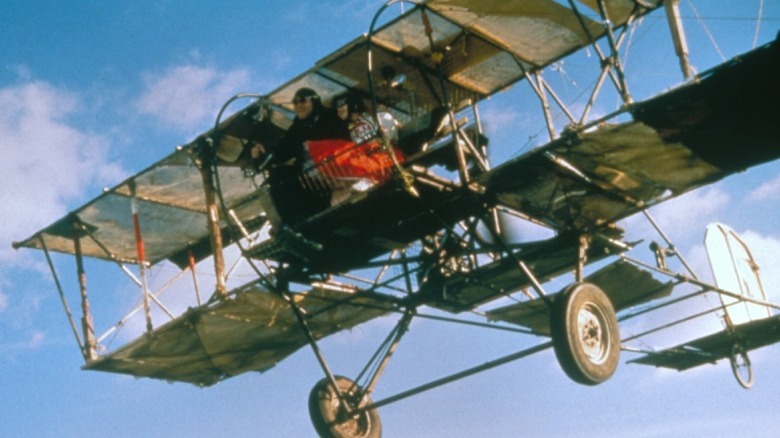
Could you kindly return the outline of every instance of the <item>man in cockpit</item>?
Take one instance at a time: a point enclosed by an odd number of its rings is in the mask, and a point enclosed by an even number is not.
[[[350,140],[350,136],[347,124],[337,116],[335,111],[324,106],[319,95],[311,88],[301,88],[296,91],[292,103],[296,115],[290,127],[275,147],[266,148],[263,144],[256,144],[251,150],[252,158],[256,161],[261,161],[267,154],[271,154],[268,165],[268,173],[271,197],[280,216],[285,223],[292,224],[327,208],[330,204],[331,193],[326,185],[316,184],[306,178],[305,167],[309,160],[305,142],[313,140],[338,139]]]

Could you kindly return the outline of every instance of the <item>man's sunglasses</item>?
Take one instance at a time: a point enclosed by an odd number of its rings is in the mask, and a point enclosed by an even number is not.
[[[306,96],[304,97],[297,97],[293,98],[292,103],[294,104],[298,104],[310,101],[311,100],[311,96]]]

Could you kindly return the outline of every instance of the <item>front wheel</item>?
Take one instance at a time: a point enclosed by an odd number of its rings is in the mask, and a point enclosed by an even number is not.
[[[573,283],[556,297],[551,314],[551,331],[554,350],[557,358],[564,372],[574,381],[586,385],[596,385],[609,379],[617,368],[620,346],[618,325],[614,309],[609,299],[600,288],[590,283]]]
[[[312,422],[319,436],[325,438],[380,438],[382,434],[380,418],[376,410],[372,409],[359,414],[351,415],[347,411],[372,402],[366,396],[362,395],[362,390],[352,381],[344,377],[335,376],[338,389],[338,394],[327,378],[320,380],[312,389],[309,399],[309,411]],[[342,400],[346,405],[342,404]]]

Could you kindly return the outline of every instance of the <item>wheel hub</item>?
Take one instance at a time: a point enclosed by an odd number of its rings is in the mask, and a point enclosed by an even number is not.
[[[335,414],[336,421],[335,428],[345,433],[349,436],[358,437],[367,436],[368,431],[370,431],[370,418],[366,413],[352,414],[349,412],[358,405],[352,398],[354,394],[342,394],[349,400],[345,400],[346,405],[341,404],[337,395],[334,392],[330,401],[331,408]]]
[[[607,357],[609,341],[608,336],[603,329],[603,319],[597,309],[592,306],[586,306],[581,309],[578,315],[578,330],[580,342],[584,353],[593,363],[602,363]]]

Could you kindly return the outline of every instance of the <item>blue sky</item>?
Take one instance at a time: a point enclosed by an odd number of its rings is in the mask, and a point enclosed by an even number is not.
[[[10,241],[23,239],[140,169],[146,167],[209,128],[221,104],[238,91],[267,92],[310,67],[313,63],[367,30],[380,1],[192,1],[57,2],[5,0],[0,10],[0,174],[5,178],[0,190],[0,409],[0,436],[97,436],[314,436],[306,406],[309,390],[320,377],[312,353],[303,349],[266,373],[243,375],[206,389],[117,375],[80,371],[82,361],[41,253],[11,249]],[[777,436],[780,432],[776,416],[780,398],[780,348],[775,346],[752,353],[757,383],[749,392],[737,387],[725,362],[681,374],[622,363],[613,379],[595,388],[576,385],[563,376],[551,350],[380,409],[386,437],[477,436]],[[780,229],[780,163],[768,163],[655,208],[652,212],[699,272],[708,270],[702,244],[704,226],[715,219],[729,224],[750,243],[761,266],[767,291],[780,301]],[[379,399],[446,372],[478,364],[537,341],[523,337],[422,321],[415,323],[377,390]],[[681,0],[693,65],[700,71],[774,38],[780,27],[780,1]],[[543,140],[536,101],[523,86],[496,96],[482,107],[494,159],[501,161]],[[649,17],[636,32],[627,68],[635,97],[647,97],[682,81],[663,20]],[[384,319],[323,342],[335,371],[354,374],[354,356],[364,357],[390,324]],[[88,264],[89,286],[95,308],[113,310],[116,319],[137,298],[113,283],[117,272]],[[584,84],[579,71],[595,59],[585,53],[566,60],[546,76],[567,100],[579,95]],[[77,290],[67,259],[56,257],[67,291]],[[687,327],[657,341],[661,346],[672,343],[702,327]],[[644,238],[645,225],[629,219],[630,231]],[[757,33],[755,16],[763,3],[763,18]],[[117,320],[104,318],[96,323],[105,329]],[[78,311],[74,294],[70,306]]]

